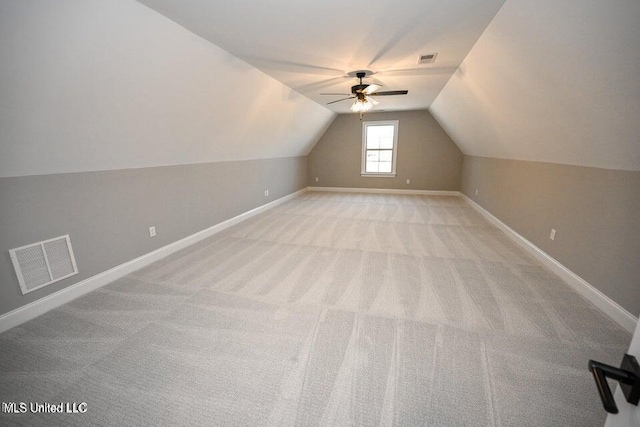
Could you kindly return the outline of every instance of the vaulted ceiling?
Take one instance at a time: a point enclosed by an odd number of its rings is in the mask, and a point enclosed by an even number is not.
[[[597,0],[508,0],[431,107],[431,112],[466,154],[626,170],[640,170],[640,0],[601,1]]]
[[[465,154],[640,171],[640,48],[640,3],[636,0],[617,0],[606,2],[595,0],[411,0],[342,1],[338,0],[261,2],[257,1],[220,2],[197,0],[138,0],[322,105],[340,97],[320,96],[322,92],[348,93],[355,80],[345,77],[350,70],[367,69],[376,72],[369,81],[381,83],[386,90],[409,89],[409,95],[382,98],[378,110],[400,110],[428,108]],[[436,63],[417,66],[418,54],[438,53]],[[333,112],[347,112],[351,102],[346,101],[328,106]]]
[[[13,176],[306,155],[338,112],[347,112],[350,102],[326,105],[334,97],[320,97],[319,92],[348,92],[355,79],[345,78],[347,72],[364,68],[377,72],[370,81],[380,81],[386,90],[408,89],[410,95],[380,98],[379,110],[405,110],[428,108],[465,154],[640,171],[640,1],[634,0],[401,0],[305,1],[297,0],[224,2],[207,0],[36,1],[0,3],[0,92],[3,106],[0,121],[0,176]],[[418,54],[439,53],[434,64],[417,66]]]
[[[315,1],[283,0],[268,2],[263,1],[139,0],[145,4],[322,105],[345,97],[318,95],[325,92],[350,94],[350,88],[357,80],[346,75],[351,71],[364,69],[374,71],[373,78],[364,81],[381,83],[385,90],[409,90],[408,95],[380,98],[379,109],[391,110],[424,109],[429,107],[502,5],[505,0],[329,0]],[[439,53],[434,64],[417,65],[419,54]],[[346,101],[326,106],[336,113],[348,112],[352,102]]]
[[[333,113],[259,70],[140,3],[133,0],[106,1],[102,0],[33,0],[22,2],[0,2],[0,168],[0,177],[95,171],[307,155],[334,117]]]

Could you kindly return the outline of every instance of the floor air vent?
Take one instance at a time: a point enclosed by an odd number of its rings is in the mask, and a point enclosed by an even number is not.
[[[59,237],[9,250],[16,273],[23,294],[30,292],[78,273],[77,267],[70,241],[69,235]]]

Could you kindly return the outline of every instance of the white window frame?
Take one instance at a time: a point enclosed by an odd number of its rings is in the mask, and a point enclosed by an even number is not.
[[[388,120],[386,121],[371,121],[363,122],[362,126],[362,145],[361,168],[361,176],[366,177],[396,177],[396,172],[397,154],[398,140],[399,120]],[[394,134],[392,158],[392,169],[391,173],[382,172],[366,172],[366,154],[367,150],[366,148],[367,126],[379,126],[382,125],[394,125]]]

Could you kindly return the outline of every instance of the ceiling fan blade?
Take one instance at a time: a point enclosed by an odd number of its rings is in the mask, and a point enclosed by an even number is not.
[[[351,96],[346,98],[345,98],[330,102],[325,105],[327,105],[335,103],[346,100],[356,98],[355,96]]]
[[[348,96],[352,94],[344,93],[321,93],[318,95],[322,95],[339,96]]]
[[[399,90],[395,91],[388,91],[372,93],[369,95],[374,96],[383,96],[400,95],[404,95],[408,94],[408,90]]]
[[[368,95],[375,92],[382,87],[380,86],[382,85],[375,84],[371,84],[368,86],[363,90],[362,91],[363,94]]]

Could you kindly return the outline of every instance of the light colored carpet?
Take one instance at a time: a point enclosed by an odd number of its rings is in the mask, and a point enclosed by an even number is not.
[[[86,415],[2,415],[1,423],[56,425],[230,425],[565,426],[601,426],[606,418],[586,365],[589,357],[617,366],[632,337],[529,256],[456,197],[321,193],[305,194],[151,266],[0,335],[0,401],[88,402]]]

